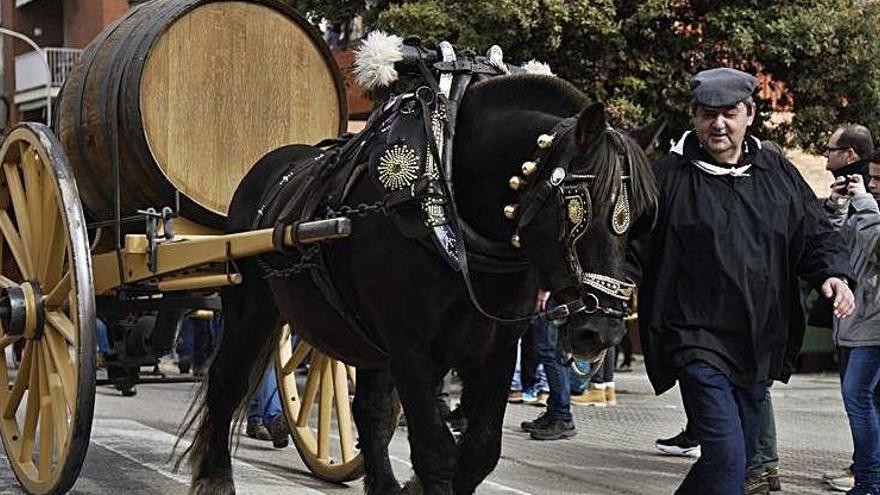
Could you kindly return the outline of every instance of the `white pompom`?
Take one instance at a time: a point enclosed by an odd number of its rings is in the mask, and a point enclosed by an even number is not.
[[[548,64],[532,59],[523,65],[523,68],[527,73],[532,74],[542,75],[555,76]]]
[[[381,31],[375,31],[370,33],[357,50],[354,65],[354,69],[358,83],[368,89],[373,89],[389,85],[398,79],[398,74],[394,66],[396,62],[402,60],[402,54],[403,40],[399,36],[387,34]]]

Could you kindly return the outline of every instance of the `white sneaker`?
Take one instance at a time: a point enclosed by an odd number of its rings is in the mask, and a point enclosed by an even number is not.
[[[827,481],[845,476],[852,476],[852,470],[848,467],[843,469],[822,473],[822,481]]]
[[[655,441],[655,447],[663,453],[668,455],[689,457],[698,458],[701,456],[701,448],[698,442],[687,437],[684,431],[675,436],[667,439],[659,439]]]
[[[831,488],[836,491],[843,492],[847,492],[853,489],[855,483],[853,475],[845,475],[837,478],[831,479],[826,481]]]

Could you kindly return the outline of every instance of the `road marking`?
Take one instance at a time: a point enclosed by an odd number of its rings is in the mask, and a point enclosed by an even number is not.
[[[491,486],[501,491],[518,495],[533,495],[533,494],[499,483],[488,480],[484,480],[481,485]],[[397,456],[393,455],[389,455],[389,458],[392,460],[405,465],[412,468],[412,464],[407,460]]]
[[[175,436],[132,420],[96,418],[93,423],[91,442],[127,459],[158,473],[163,476],[188,486],[190,482],[190,472],[183,464],[178,472],[174,472],[171,464],[168,459],[176,440]],[[234,476],[237,493],[260,495],[289,495],[294,489],[296,494],[324,495],[320,492],[244,462],[233,459]]]
[[[635,475],[645,475],[653,477],[663,477],[676,479],[684,477],[680,472],[669,472],[636,468],[632,468],[616,466],[603,466],[589,465],[588,472],[597,471],[612,473],[627,473]],[[568,475],[587,470],[584,466],[564,464],[535,464],[517,461],[520,464],[525,464],[533,466],[539,469],[557,470]]]

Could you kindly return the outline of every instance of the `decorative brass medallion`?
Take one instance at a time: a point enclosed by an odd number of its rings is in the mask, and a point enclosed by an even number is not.
[[[415,152],[410,148],[403,144],[397,144],[386,150],[381,158],[378,168],[379,180],[386,189],[393,190],[397,190],[411,185],[417,177],[418,167],[418,158]]]
[[[624,234],[629,228],[631,219],[627,188],[625,183],[621,185],[620,194],[615,204],[612,215],[612,228],[614,233],[618,235]]]
[[[584,205],[582,200],[578,197],[574,197],[569,200],[567,204],[568,218],[571,223],[576,226],[584,221],[585,213]]]

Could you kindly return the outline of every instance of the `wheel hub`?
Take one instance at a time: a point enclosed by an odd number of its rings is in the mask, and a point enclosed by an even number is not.
[[[18,335],[30,340],[39,340],[43,336],[45,320],[45,311],[42,292],[39,283],[27,281],[18,286],[12,286],[0,288],[0,323],[3,327],[4,332],[8,335]]]

